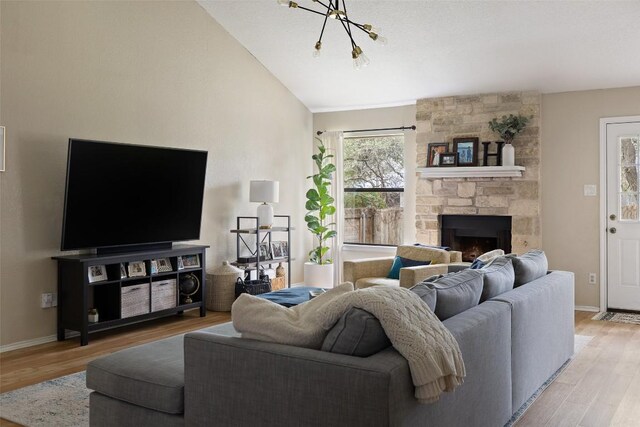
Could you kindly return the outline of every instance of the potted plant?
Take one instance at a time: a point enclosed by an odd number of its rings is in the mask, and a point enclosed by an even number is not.
[[[318,142],[318,153],[312,156],[318,171],[317,173],[306,178],[312,180],[313,188],[309,189],[306,194],[307,200],[305,206],[308,212],[305,216],[308,230],[314,235],[314,243],[318,243],[309,253],[309,261],[304,264],[304,281],[307,286],[322,287],[333,287],[333,261],[326,256],[329,249],[327,242],[336,236],[336,231],[332,229],[336,224],[328,222],[330,216],[335,214],[334,198],[329,193],[331,182],[331,174],[336,171],[336,166],[329,161],[335,156],[326,153],[326,148],[320,139],[316,138]]]
[[[533,117],[528,117],[520,115],[516,116],[511,113],[509,116],[503,115],[500,121],[495,118],[489,122],[489,126],[492,131],[500,135],[500,137],[504,140],[505,144],[502,149],[502,166],[515,166],[515,151],[511,143],[516,136],[523,131],[529,121]]]

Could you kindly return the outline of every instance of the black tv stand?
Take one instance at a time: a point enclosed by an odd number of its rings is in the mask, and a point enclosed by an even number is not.
[[[141,244],[124,246],[114,246],[97,248],[96,253],[98,255],[102,255],[119,254],[137,252],[146,251],[165,250],[169,250],[173,247],[171,242],[162,242],[164,243]]]
[[[80,342],[83,346],[88,344],[89,333],[162,317],[180,314],[188,310],[199,309],[201,318],[206,316],[205,297],[206,293],[205,274],[206,246],[198,245],[177,245],[172,247],[170,243],[168,247],[156,248],[149,250],[110,254],[100,253],[53,257],[58,263],[58,290],[57,337],[60,342],[66,338],[66,330],[76,331],[80,332]],[[198,291],[191,296],[191,302],[186,303],[184,297],[180,295],[179,285],[181,278],[189,274],[194,275],[200,283]],[[168,259],[171,271],[151,272],[151,260]],[[131,277],[126,266],[133,261],[143,262],[145,266],[145,273]],[[102,280],[90,282],[89,275],[90,267],[102,266],[107,276]],[[96,308],[98,313],[98,322],[89,323],[89,310]],[[183,261],[185,256],[196,256],[199,265],[191,265]],[[121,276],[121,264],[126,268],[126,277]]]

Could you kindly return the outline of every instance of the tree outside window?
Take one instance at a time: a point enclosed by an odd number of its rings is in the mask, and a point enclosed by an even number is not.
[[[344,138],[344,185],[345,189],[344,236],[344,243],[391,245],[401,244],[403,235],[402,225],[403,221],[404,163],[404,138],[401,134],[384,136]]]

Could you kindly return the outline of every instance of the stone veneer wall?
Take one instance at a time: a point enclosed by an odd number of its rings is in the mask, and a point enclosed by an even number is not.
[[[416,192],[416,237],[418,242],[429,244],[440,244],[440,231],[439,214],[469,215],[503,215],[512,216],[512,252],[520,253],[541,246],[540,214],[540,112],[541,98],[539,92],[510,92],[504,93],[424,99],[417,101],[417,167],[426,167],[428,142],[449,142],[452,146],[453,137],[480,137],[478,165],[482,165],[483,141],[495,141],[500,138],[488,128],[488,123],[492,118],[510,114],[520,114],[533,117],[527,127],[515,140],[516,165],[525,166],[526,170],[521,178],[462,178],[428,179],[419,177]],[[490,150],[495,150],[496,144],[490,144]]]

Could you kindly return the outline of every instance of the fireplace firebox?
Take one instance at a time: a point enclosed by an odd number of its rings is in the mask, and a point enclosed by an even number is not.
[[[502,249],[507,253],[511,253],[511,239],[512,217],[506,216],[462,215],[441,215],[440,219],[441,229],[441,245],[450,247],[454,250],[462,252],[462,261],[471,262],[478,256],[494,249]]]

